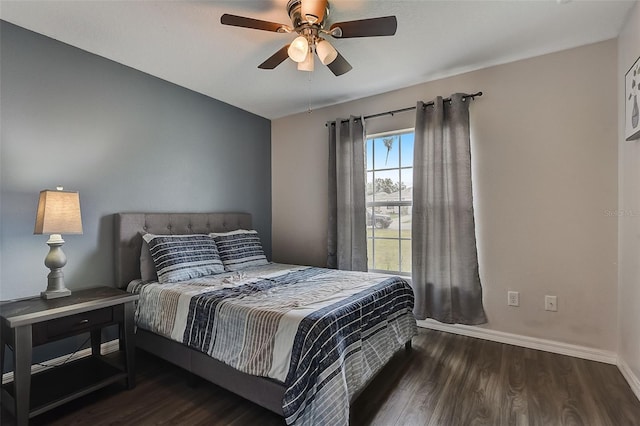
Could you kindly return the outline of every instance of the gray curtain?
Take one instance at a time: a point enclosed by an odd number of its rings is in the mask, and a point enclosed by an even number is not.
[[[329,158],[329,189],[328,256],[327,267],[346,270],[367,271],[367,257],[365,203],[364,119],[352,116],[348,121],[339,119],[328,124]]]
[[[482,303],[482,290],[479,276],[472,195],[469,118],[469,99],[464,99],[464,94],[455,94],[446,102],[439,96],[431,106],[418,101],[415,130],[412,226],[412,284],[416,296],[415,313],[418,319],[432,318],[445,323],[480,324],[487,322]]]

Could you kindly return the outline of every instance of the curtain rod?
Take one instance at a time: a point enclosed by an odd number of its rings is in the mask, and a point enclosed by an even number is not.
[[[396,113],[404,112],[416,109],[416,106],[409,107],[385,112],[364,116],[364,119],[376,118],[382,116],[389,115],[393,115]],[[467,94],[463,95],[462,99],[471,98],[472,100],[476,98],[474,97],[479,97],[483,94],[480,90],[479,92],[472,94]],[[424,107],[430,106],[434,105],[434,101],[427,102],[429,103],[424,103]],[[443,99],[443,103],[444,102],[452,101],[450,97]]]
[[[362,117],[366,120],[371,118],[375,118],[387,115],[393,115],[397,113],[404,112],[417,109],[415,105],[411,107],[408,107],[400,109],[385,112],[369,115]],[[479,91],[479,92],[471,94],[467,94],[463,95],[463,99],[470,98],[473,100],[477,97],[483,96],[483,91]],[[434,101],[427,102],[429,103],[424,103],[424,107],[430,106],[434,105]],[[452,101],[450,97],[443,99],[443,103],[444,102]],[[348,122],[348,120],[344,120],[341,122]]]

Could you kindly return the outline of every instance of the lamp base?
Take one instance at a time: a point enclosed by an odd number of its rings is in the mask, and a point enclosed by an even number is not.
[[[64,276],[62,272],[62,268],[53,268],[48,275],[48,285],[46,291],[40,293],[41,298],[46,299],[51,299],[69,296],[71,295],[71,291],[65,287],[64,280]]]
[[[71,291],[66,288],[64,282],[64,276],[62,269],[67,260],[65,255],[61,248],[64,243],[64,241],[59,234],[52,234],[47,242],[50,248],[50,250],[45,260],[45,265],[50,269],[50,273],[48,275],[48,283],[46,291],[41,292],[41,298],[46,299],[51,299],[69,296],[71,295]]]
[[[71,291],[65,288],[61,290],[49,290],[42,292],[41,291],[40,297],[43,299],[52,299],[57,298],[66,297],[71,295]]]

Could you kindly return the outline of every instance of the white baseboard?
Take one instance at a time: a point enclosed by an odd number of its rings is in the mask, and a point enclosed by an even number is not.
[[[31,368],[31,373],[34,374],[38,372],[64,364],[65,362],[69,362],[86,357],[91,355],[91,348],[87,348],[76,352],[70,356],[69,354],[50,360],[43,362],[47,365],[33,364]],[[106,354],[117,351],[119,348],[119,339],[115,339],[101,344],[101,354]],[[2,384],[4,384],[13,381],[14,372],[10,371],[2,375]]]
[[[633,370],[630,367],[623,358],[618,358],[618,362],[617,365],[622,374],[630,386],[636,397],[640,400],[640,378],[634,374]]]
[[[418,326],[431,329],[502,343],[570,356],[617,365],[618,358],[616,353],[609,351],[555,341],[525,336],[472,326],[461,325],[457,324],[446,324],[431,320],[418,320]]]

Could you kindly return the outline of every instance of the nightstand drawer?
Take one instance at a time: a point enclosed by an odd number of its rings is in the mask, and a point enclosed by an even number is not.
[[[68,335],[74,335],[94,329],[103,327],[114,322],[114,307],[105,308],[56,319],[43,323],[33,324],[33,344],[35,345],[58,339]]]

